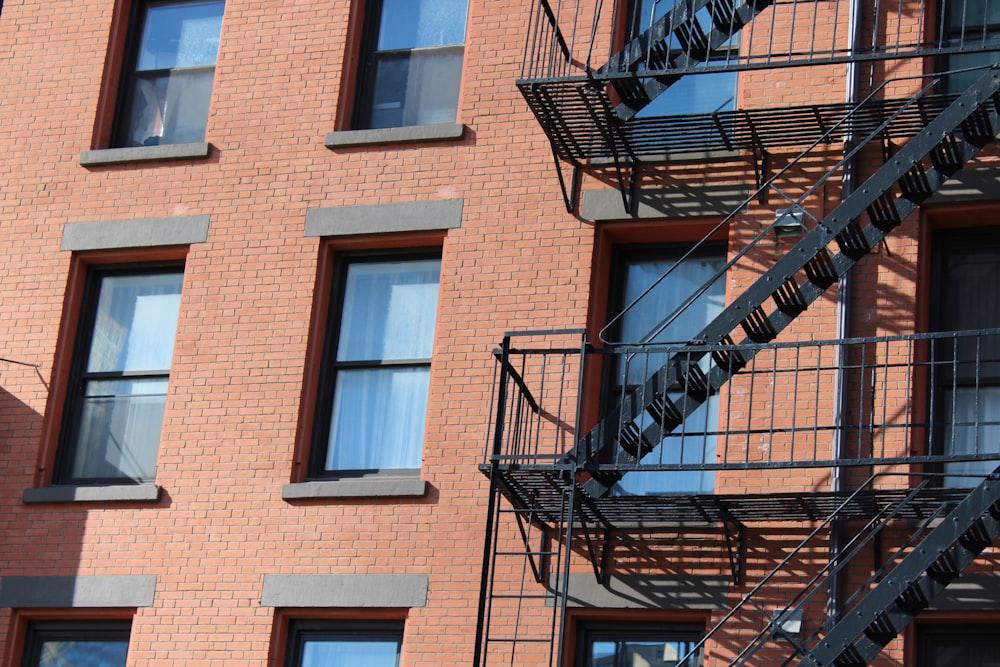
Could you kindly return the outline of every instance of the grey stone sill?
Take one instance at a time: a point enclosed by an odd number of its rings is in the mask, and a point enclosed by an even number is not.
[[[212,146],[206,142],[193,142],[191,143],[165,144],[154,146],[101,149],[85,151],[80,155],[80,165],[86,167],[156,161],[201,159],[208,158]]]
[[[31,488],[24,491],[22,500],[24,504],[60,503],[109,502],[129,502],[154,503],[160,500],[162,488],[155,484],[136,484],[129,485],[85,486],[59,485],[41,488]]]
[[[339,131],[328,133],[325,138],[325,146],[331,149],[393,143],[407,143],[458,140],[464,138],[465,128],[464,124],[450,123],[364,130]]]
[[[282,498],[287,501],[334,498],[411,497],[421,497],[425,495],[427,482],[415,476],[377,476],[368,478],[313,481],[287,484],[282,487]]]
[[[735,150],[707,150],[705,151],[664,152],[648,153],[637,153],[637,157],[647,163],[692,163],[733,161],[741,158],[745,154]],[[590,161],[591,166],[613,166],[616,161],[612,158],[597,158]]]

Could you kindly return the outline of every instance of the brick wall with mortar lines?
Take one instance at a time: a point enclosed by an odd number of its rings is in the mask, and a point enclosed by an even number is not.
[[[215,147],[208,160],[82,168],[78,156],[93,147],[115,3],[5,0],[0,24],[0,237],[6,257],[0,267],[0,356],[39,368],[0,362],[0,577],[26,575],[156,574],[156,603],[135,613],[128,660],[133,665],[269,665],[274,611],[259,604],[264,574],[407,573],[429,575],[428,605],[409,610],[402,662],[406,666],[466,663],[472,654],[487,486],[479,472],[493,390],[491,349],[505,330],[580,327],[588,323],[595,229],[564,211],[546,140],[515,89],[531,1],[519,0],[498,11],[484,0],[471,0],[458,121],[469,128],[463,141],[328,150],[322,138],[340,124],[351,3],[227,0],[206,139]],[[291,479],[314,298],[320,242],[302,235],[306,211],[315,207],[464,198],[462,228],[448,231],[442,247],[442,274],[422,474],[431,489],[425,498],[409,500],[361,499],[287,503],[280,488]],[[49,388],[66,382],[53,369],[72,255],[59,250],[64,224],[100,220],[121,220],[211,214],[208,240],[189,249],[156,481],[166,496],[158,505],[23,505],[21,493],[52,473],[37,470],[42,426],[59,415],[46,414]],[[739,98],[749,105],[774,103],[763,92],[777,92],[784,104],[841,100],[840,75],[807,78],[793,72],[743,76]],[[784,340],[834,336],[834,291],[787,331]],[[705,166],[688,166],[648,173],[646,179],[664,185],[706,182]],[[732,253],[771,209],[753,209],[729,231]],[[711,167],[714,178],[749,184],[753,171],[743,161]],[[756,273],[731,275],[726,289],[735,295]],[[725,553],[719,549],[716,562],[699,561],[698,568],[726,573]],[[0,611],[0,640],[12,641],[9,609]],[[741,490],[767,490],[768,479],[740,480]],[[830,210],[837,193],[819,194],[817,210]],[[789,174],[789,189],[808,184],[809,174]],[[813,475],[781,481],[810,487]],[[584,189],[607,187],[588,177]]]

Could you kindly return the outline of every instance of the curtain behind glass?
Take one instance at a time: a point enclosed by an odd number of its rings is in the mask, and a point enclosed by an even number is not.
[[[428,396],[429,362],[432,352],[437,304],[440,261],[435,259],[353,264],[348,268],[337,353],[337,362],[364,364],[365,368],[342,368],[336,373],[326,470],[354,471],[388,469],[415,469],[420,467]],[[413,362],[403,365],[379,365],[385,362]]]
[[[718,248],[694,255],[681,263],[673,272],[630,310],[622,319],[620,341],[635,342],[643,338],[659,323],[712,278],[725,264],[724,249]],[[715,462],[715,436],[703,434],[717,430],[718,414],[718,398],[713,396],[686,419],[684,423],[643,459],[643,463],[660,463],[665,464]],[[628,472],[613,489],[616,493],[634,495],[669,493],[708,493],[714,489],[714,473],[710,471],[679,472]],[[724,308],[725,284],[720,278],[677,319],[655,338],[656,342],[685,343],[703,329]],[[682,257],[684,249],[667,248],[660,257],[625,260],[623,292],[620,303],[629,304]],[[625,377],[629,386],[637,386],[668,360],[665,353],[639,354],[630,360],[619,356],[618,378]]]

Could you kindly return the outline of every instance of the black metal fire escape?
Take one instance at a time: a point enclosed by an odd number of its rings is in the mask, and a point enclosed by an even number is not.
[[[692,494],[668,498],[614,499],[609,489],[684,426],[685,420],[753,363],[783,331],[946,182],[995,140],[1000,127],[1000,64],[984,68],[974,83],[958,95],[936,95],[934,79],[910,99],[888,100],[876,91],[858,106],[833,104],[666,119],[638,119],[635,114],[676,80],[708,62],[709,54],[773,6],[770,0],[752,2],[695,0],[679,3],[645,33],[633,39],[603,67],[576,75],[569,45],[547,0],[541,0],[537,20],[552,27],[547,58],[566,67],[543,76],[528,71],[519,86],[551,142],[554,157],[579,169],[613,165],[627,207],[648,154],[698,148],[747,149],[759,163],[770,145],[814,142],[803,152],[848,136],[857,139],[846,158],[821,179],[823,183],[868,145],[891,140],[903,144],[828,214],[813,217],[809,230],[683,348],[673,353],[585,433],[572,432],[574,445],[552,455],[529,447],[534,420],[560,421],[539,404],[545,389],[527,387],[527,369],[514,367],[509,340],[502,351],[495,440],[489,466],[491,493],[475,664],[485,666],[493,653],[515,665],[519,645],[536,645],[535,664],[561,664],[572,547],[583,548],[599,581],[605,577],[612,535],[623,524],[701,521],[723,527],[734,581],[742,580],[743,525],[796,511],[825,528],[845,518],[869,522],[783,612],[769,613],[756,606],[754,595],[770,575],[737,605],[761,616],[758,635],[730,664],[754,664],[765,641],[783,633],[781,615],[814,603],[814,596],[894,518],[922,525],[845,605],[848,612],[804,639],[788,635],[784,665],[865,665],[986,548],[1000,535],[1000,470],[977,481],[974,490],[945,490],[925,480],[917,489],[882,490],[871,478],[852,493],[818,494],[808,499],[781,492],[734,500]],[[900,44],[893,51],[874,44],[823,54],[825,64],[947,54],[953,45]],[[521,612],[529,597],[524,586],[504,587],[518,564],[541,588],[536,597],[550,603],[549,622],[522,621]],[[819,56],[808,52],[779,61],[743,59],[738,65],[746,69],[814,63]],[[524,548],[501,547],[500,527],[505,518],[511,520]],[[809,190],[799,198],[785,196],[784,205],[808,216]],[[759,164],[760,190],[777,189]],[[570,363],[566,378],[583,371],[582,350],[579,367]],[[514,615],[506,625],[491,620],[503,614]],[[736,613],[736,609],[708,634],[707,640]],[[568,206],[575,196],[563,186]],[[519,444],[504,450],[505,438]],[[579,425],[579,413],[565,416]],[[906,456],[882,462],[906,463]],[[845,459],[828,465],[853,465]]]

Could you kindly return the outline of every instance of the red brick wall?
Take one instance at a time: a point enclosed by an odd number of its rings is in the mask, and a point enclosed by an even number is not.
[[[208,160],[83,168],[79,153],[104,146],[112,97],[105,82],[117,72],[106,66],[115,2],[5,0],[0,26],[0,357],[0,575],[157,575],[156,603],[135,613],[129,660],[132,665],[268,665],[275,612],[259,604],[264,574],[402,573],[429,575],[428,605],[409,611],[402,665],[468,664],[473,649],[488,483],[477,470],[487,441],[493,370],[492,349],[505,330],[587,327],[592,288],[604,278],[591,273],[596,227],[565,212],[547,141],[515,89],[532,0],[504,3],[471,0],[458,121],[469,127],[462,141],[328,150],[323,135],[346,126],[353,64],[345,65],[352,13],[349,1],[227,0],[206,139],[215,147]],[[340,499],[291,504],[281,499],[281,487],[295,477],[293,458],[302,451],[303,390],[310,331],[323,330],[315,295],[321,242],[303,235],[307,208],[464,198],[463,227],[448,232],[443,242],[441,286],[422,474],[431,488],[425,499]],[[165,490],[158,505],[98,504],[24,505],[22,492],[52,479],[45,459],[57,436],[76,306],[68,291],[72,261],[59,244],[66,223],[211,214],[208,242],[190,246],[156,480]],[[841,100],[840,72],[804,85],[792,70],[769,80],[760,73],[745,76],[740,95],[749,105]],[[787,340],[835,336],[834,291],[786,334]],[[732,253],[768,220],[774,206],[752,209],[729,229]],[[724,170],[700,165],[657,174],[665,183],[706,182]],[[11,660],[18,638],[9,609],[0,611],[0,654]],[[728,566],[721,543],[698,567],[725,574]],[[749,184],[753,174],[742,159],[727,172],[733,181]],[[829,210],[838,197],[835,187],[816,194],[816,210]],[[730,277],[730,294],[749,283],[754,271]],[[811,174],[790,173],[788,189],[801,191]],[[742,480],[739,489],[764,490],[773,480]],[[811,473],[781,483],[809,488],[817,481]],[[765,539],[755,573],[774,558]],[[913,274],[892,272],[905,290]],[[782,91],[794,79],[795,94]]]

